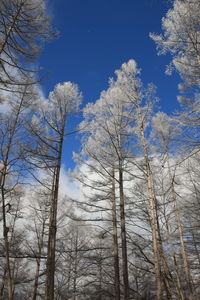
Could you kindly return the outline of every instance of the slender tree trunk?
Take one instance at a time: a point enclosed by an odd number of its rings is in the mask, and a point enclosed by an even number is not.
[[[149,209],[150,221],[152,232],[153,253],[154,255],[154,264],[156,279],[156,292],[157,300],[161,300],[162,298],[162,283],[161,262],[161,255],[160,238],[158,224],[158,218],[156,205],[156,201],[154,193],[153,179],[148,155],[146,142],[145,140],[143,124],[141,126],[141,137],[142,145],[144,156],[146,167],[147,188],[149,205]]]
[[[168,170],[171,183],[172,195],[173,199],[174,209],[176,220],[178,227],[179,236],[181,248],[181,255],[183,259],[183,266],[185,279],[188,287],[188,298],[189,300],[193,300],[194,299],[193,292],[192,278],[191,277],[190,270],[187,253],[184,240],[183,228],[180,215],[179,209],[177,201],[176,194],[174,187],[174,182],[169,162],[169,154],[166,155],[168,156],[167,158]]]
[[[163,275],[162,280],[164,284],[165,289],[167,297],[167,299],[173,299],[172,292],[170,284],[170,282],[171,281],[169,280],[173,281],[173,277],[170,270],[164,251],[162,242],[162,238],[161,234],[159,221],[157,217],[157,224],[159,239],[159,245],[160,249],[161,261],[163,268]]]
[[[113,167],[112,182],[112,213],[113,231],[113,248],[114,264],[115,278],[114,282],[115,290],[115,298],[116,300],[120,300],[120,278],[119,265],[118,242],[117,223],[116,204],[115,185],[115,172]]]
[[[32,300],[36,300],[37,299],[38,283],[39,276],[40,270],[40,258],[38,258],[36,269],[35,277],[34,286],[33,295]]]
[[[6,146],[6,153],[4,153],[4,156],[3,167],[0,171],[0,184],[2,203],[3,224],[3,235],[5,247],[6,265],[7,270],[6,272],[7,280],[7,284],[8,294],[9,300],[12,300],[13,296],[13,284],[11,270],[10,262],[9,247],[9,240],[8,236],[9,228],[7,227],[6,212],[5,194],[5,185],[6,181],[8,164],[10,152],[12,147],[12,141],[15,134],[17,125],[25,96],[26,92],[26,88],[25,87],[23,95],[20,102],[16,112],[16,115],[11,129],[8,138],[8,142]]]
[[[7,281],[8,299],[11,300],[13,299],[13,285],[11,268],[10,264],[9,243],[9,239],[8,235],[9,229],[7,226],[6,215],[5,193],[4,192],[5,176],[2,176],[1,179],[1,191],[2,205],[3,223],[3,236],[5,248],[6,267],[5,274]]]
[[[121,230],[122,250],[122,270],[123,274],[124,292],[124,300],[129,300],[129,287],[128,268],[127,249],[126,233],[126,229],[125,210],[125,202],[123,184],[123,175],[122,164],[120,160],[119,165],[119,182],[120,202],[120,212],[121,226]]]
[[[184,296],[181,289],[180,275],[179,274],[177,260],[175,251],[172,239],[172,233],[170,227],[170,225],[167,220],[166,215],[164,215],[166,227],[167,233],[167,238],[170,246],[172,257],[175,273],[175,279],[174,281],[172,277],[172,279],[178,296],[178,299],[183,300],[185,300]]]
[[[72,274],[71,276],[72,270],[72,264],[73,258],[72,260],[72,255],[70,252],[70,256],[68,260],[69,262],[68,270],[67,275],[68,280],[67,287],[67,293],[70,294],[70,288],[71,280]],[[72,243],[71,245],[71,250],[72,248]]]
[[[73,272],[74,270],[73,286],[73,300],[76,300],[77,286],[77,262],[78,246],[78,238],[76,235],[75,247],[75,251],[74,264],[74,268]]]
[[[11,270],[10,262],[9,247],[9,239],[8,235],[9,229],[7,226],[6,216],[6,212],[5,193],[4,188],[5,182],[6,166],[4,166],[3,174],[1,178],[1,192],[2,204],[3,222],[3,235],[5,248],[6,266],[7,285],[8,293],[8,299],[11,300],[13,299],[13,295],[12,290],[13,292],[13,286]]]
[[[44,241],[43,239],[44,237],[45,223],[44,221],[42,228],[41,239],[41,241],[38,241],[39,250],[38,255],[39,257],[37,259],[37,263],[35,277],[34,285],[33,294],[32,300],[36,300],[37,298],[37,294],[39,282],[40,268],[41,263],[41,259],[40,257],[42,253],[43,245]]]
[[[150,218],[152,233],[153,250],[154,254],[154,264],[156,277],[157,285],[157,300],[161,300],[162,298],[162,283],[161,264],[161,259],[160,255],[161,255],[160,251],[159,238],[157,224],[157,217],[156,206],[154,196],[152,180],[151,172],[150,168],[149,163],[150,162],[146,161],[147,165],[147,174],[148,194],[149,206]]]
[[[63,146],[64,130],[64,126],[63,126],[61,135],[60,136],[59,148],[58,153],[57,165],[55,171],[53,182],[53,189],[51,202],[50,217],[49,229],[48,248],[47,258],[46,269],[46,279],[45,296],[45,300],[54,300],[54,286],[55,264],[55,258],[56,242],[57,220],[57,209],[58,199],[59,181],[61,164],[62,150]]]

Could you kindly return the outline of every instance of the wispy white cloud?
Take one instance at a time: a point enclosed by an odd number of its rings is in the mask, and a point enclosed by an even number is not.
[[[60,179],[60,183],[59,192],[61,197],[67,196],[70,198],[77,200],[79,200],[83,198],[82,189],[81,191],[81,186],[78,182],[73,180],[69,174],[69,171],[65,169],[65,167],[63,164],[61,168]]]

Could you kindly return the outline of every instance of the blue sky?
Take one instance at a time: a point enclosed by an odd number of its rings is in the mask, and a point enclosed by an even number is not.
[[[127,61],[132,58],[136,60],[142,71],[142,79],[144,83],[153,82],[157,87],[157,94],[160,99],[160,106],[162,111],[170,113],[179,107],[176,98],[178,93],[177,84],[180,80],[177,74],[170,76],[164,75],[165,67],[170,60],[170,56],[157,56],[155,44],[149,37],[149,32],[161,33],[161,19],[170,7],[170,1],[166,0],[74,0],[49,0],[48,8],[53,19],[53,26],[60,32],[59,37],[46,45],[40,57],[40,65],[48,76],[45,80],[42,87],[46,97],[51,89],[52,91],[56,83],[67,81],[71,81],[78,84],[83,94],[83,106],[88,102],[97,100],[101,91],[108,88],[108,78],[114,75],[114,71],[120,67],[122,63]],[[72,150],[77,151],[78,141],[71,137],[65,150],[69,156]]]

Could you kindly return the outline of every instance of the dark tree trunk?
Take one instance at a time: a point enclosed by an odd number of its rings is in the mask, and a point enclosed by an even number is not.
[[[124,292],[124,300],[129,300],[129,286],[128,269],[127,250],[126,231],[125,211],[125,202],[123,184],[123,172],[121,162],[119,164],[119,181],[120,201],[120,212],[121,226],[121,230],[122,250],[122,266],[123,278],[124,288],[123,286]]]
[[[116,300],[120,300],[120,280],[119,263],[118,244],[117,222],[116,205],[115,185],[115,176],[114,167],[113,169],[112,188],[112,213],[113,231],[113,249],[114,263],[115,279],[114,283],[115,287],[115,298]]]

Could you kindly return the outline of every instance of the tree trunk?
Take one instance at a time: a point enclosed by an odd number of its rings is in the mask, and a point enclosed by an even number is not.
[[[178,271],[178,267],[177,263],[176,254],[174,248],[174,246],[172,240],[172,236],[169,224],[168,223],[168,219],[167,221],[165,217],[165,219],[167,232],[167,236],[169,244],[171,249],[173,261],[174,267],[175,272],[176,280],[174,280],[174,284],[178,295],[178,299],[183,300],[185,300],[185,298],[183,294],[181,289],[180,276]]]
[[[55,264],[55,258],[56,242],[57,220],[57,209],[58,199],[59,181],[61,164],[62,150],[63,146],[64,130],[64,126],[63,126],[61,135],[60,136],[59,148],[58,153],[57,165],[55,169],[53,181],[52,195],[50,213],[49,231],[48,246],[47,260],[46,267],[46,279],[45,296],[45,300],[54,300],[54,286]]]
[[[118,242],[117,223],[116,204],[115,185],[115,172],[113,167],[112,182],[112,213],[113,231],[113,248],[114,264],[115,278],[114,282],[115,290],[115,298],[116,300],[120,300],[120,280],[119,265]]]
[[[119,163],[119,182],[120,202],[120,212],[121,226],[121,230],[122,250],[122,270],[123,274],[124,292],[124,300],[129,300],[129,287],[128,268],[127,249],[126,233],[125,214],[125,203],[123,185],[123,173],[121,161]]]
[[[146,142],[145,140],[143,124],[141,124],[141,137],[142,145],[144,156],[146,167],[147,189],[147,193],[149,204],[149,209],[150,221],[152,232],[153,253],[154,255],[154,264],[156,279],[156,292],[157,300],[161,300],[162,298],[162,284],[161,263],[161,253],[160,238],[158,224],[158,218],[156,205],[156,201],[154,193],[153,180],[151,169],[149,162],[149,158],[148,155]]]
[[[161,267],[161,263],[160,259],[161,259],[160,255],[161,255],[160,251],[159,238],[157,223],[157,216],[155,200],[154,196],[152,179],[150,167],[148,161],[146,161],[147,165],[147,176],[148,192],[149,208],[150,220],[152,232],[153,251],[154,253],[154,265],[156,277],[157,287],[156,296],[157,294],[157,300],[161,300],[162,298],[162,282]]]
[[[3,224],[3,235],[5,247],[6,266],[7,286],[8,292],[8,296],[9,300],[13,300],[13,284],[11,270],[10,264],[9,247],[9,240],[8,236],[9,228],[7,227],[6,212],[5,193],[5,186],[7,174],[8,165],[9,157],[12,146],[12,142],[16,129],[16,128],[19,118],[26,92],[26,88],[25,88],[20,102],[16,112],[16,115],[11,129],[10,130],[8,137],[8,142],[6,146],[6,151],[4,154],[3,167],[0,171],[0,184],[2,203]]]
[[[38,282],[40,273],[40,269],[41,259],[40,257],[42,253],[43,245],[44,241],[43,239],[44,237],[45,223],[44,221],[42,229],[41,238],[42,239],[38,240],[39,251],[38,255],[39,257],[37,259],[37,263],[35,276],[34,287],[32,300],[36,300],[37,298],[38,284],[39,286]]]
[[[73,285],[73,300],[76,300],[77,286],[77,263],[78,247],[78,231],[77,234],[75,242],[75,246],[74,261],[74,267],[73,274],[74,272]]]
[[[179,236],[181,248],[181,254],[183,261],[183,269],[185,277],[186,282],[188,287],[188,298],[189,300],[193,300],[194,299],[193,294],[193,288],[189,265],[188,258],[185,245],[183,232],[183,228],[182,224],[179,210],[177,201],[176,194],[174,187],[174,182],[170,167],[169,160],[169,153],[167,158],[168,170],[171,183],[172,195],[173,199],[174,209],[176,220],[178,227]]]
[[[1,192],[2,204],[3,222],[3,235],[5,248],[6,266],[7,287],[8,291],[8,299],[11,300],[13,299],[13,295],[12,290],[13,292],[13,286],[11,270],[10,264],[9,245],[9,239],[8,237],[9,227],[7,227],[6,214],[5,194],[4,191],[5,179],[6,167],[4,167],[4,171],[2,171],[3,174],[1,178]]]

